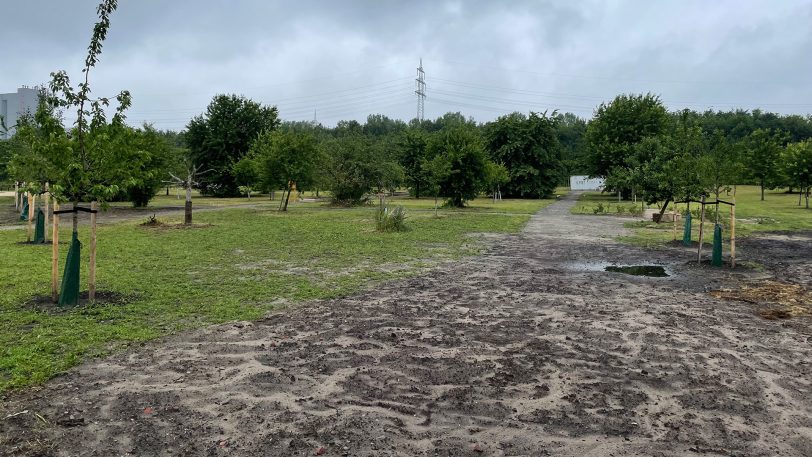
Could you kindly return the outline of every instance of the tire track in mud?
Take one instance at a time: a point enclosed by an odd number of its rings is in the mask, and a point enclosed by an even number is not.
[[[749,280],[751,274],[697,269],[686,264],[693,254],[679,250],[645,251],[611,241],[623,231],[621,218],[569,215],[577,195],[571,195],[535,215],[521,234],[496,239],[486,254],[440,267],[421,277],[388,283],[354,296],[311,303],[275,313],[260,321],[231,323],[177,335],[116,356],[85,364],[35,390],[4,397],[0,417],[26,409],[32,412],[0,421],[0,455],[223,455],[256,456],[335,455],[358,456],[488,456],[731,455],[812,455],[812,333],[809,320],[764,321],[745,303],[714,300],[706,290]],[[647,278],[608,273],[584,265],[657,263],[667,265],[673,277]]]

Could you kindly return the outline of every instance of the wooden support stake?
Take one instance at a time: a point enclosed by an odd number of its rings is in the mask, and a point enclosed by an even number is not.
[[[90,241],[89,264],[88,284],[89,294],[89,301],[95,301],[96,285],[96,226],[98,203],[94,201],[91,202],[90,229]]]
[[[45,208],[44,206],[44,242],[47,242],[47,236],[49,224],[49,219],[50,203],[51,197],[49,191],[49,183],[45,182],[45,192],[43,195]]]
[[[735,209],[736,185],[733,188],[733,205],[730,206],[730,216],[731,220],[730,237],[730,248],[731,264],[731,268],[735,268],[736,264],[736,252],[735,248],[736,244],[735,228],[736,224]]]
[[[702,251],[704,226],[705,210],[705,196],[703,196],[701,201],[700,224],[699,236],[698,251],[698,263],[702,264],[701,263],[701,257]]]
[[[34,197],[31,192],[27,192],[28,201],[29,207],[28,213],[27,228],[27,241],[30,243],[32,240],[32,220],[34,216]]]
[[[676,213],[677,215],[676,206],[676,202],[672,203],[672,213],[673,233],[674,241],[678,240],[677,239],[677,228]]]
[[[53,302],[57,303],[59,298],[58,279],[58,268],[59,250],[58,246],[59,240],[59,215],[54,213],[53,222],[52,247],[51,283],[51,294]],[[59,211],[59,206],[57,202],[54,202],[54,212]]]
[[[15,207],[15,211],[19,213],[20,209],[19,204],[19,182],[15,181],[14,187]]]

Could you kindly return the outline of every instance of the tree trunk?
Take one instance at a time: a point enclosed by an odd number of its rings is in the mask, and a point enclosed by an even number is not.
[[[665,201],[660,211],[656,222],[659,224],[662,220],[662,216],[663,216],[667,208],[669,203],[671,202],[671,198],[670,197],[665,200]]]
[[[184,225],[192,225],[192,199],[191,186],[186,187],[185,213],[184,214]]]
[[[166,196],[169,196],[170,188],[168,185],[166,188]]]
[[[810,188],[811,187],[807,187],[806,192],[806,209],[809,209]]]
[[[761,201],[764,201],[765,199],[765,191],[764,180],[762,179],[760,183],[761,193]]]
[[[289,200],[291,193],[291,187],[289,186],[286,197],[284,202],[284,206],[283,211],[287,211]]]
[[[420,198],[420,187],[419,183],[415,183],[415,198],[418,199]]]

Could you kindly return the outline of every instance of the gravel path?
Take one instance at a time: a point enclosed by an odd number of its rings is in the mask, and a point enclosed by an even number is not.
[[[0,408],[0,455],[133,455],[334,456],[555,456],[812,455],[812,326],[809,317],[770,321],[756,315],[757,304],[713,299],[706,291],[745,284],[769,276],[773,254],[809,272],[809,238],[790,239],[761,250],[755,240],[749,250],[769,268],[764,272],[713,270],[687,264],[693,253],[679,249],[647,251],[614,242],[610,239],[623,231],[621,218],[570,215],[574,194],[536,214],[521,234],[496,239],[486,254],[442,267],[422,277],[387,283],[355,296],[305,304],[254,322],[231,323],[177,335],[122,354],[84,364],[38,389],[8,395]],[[603,265],[612,264],[662,264],[672,275],[666,278],[637,277],[603,271]]]

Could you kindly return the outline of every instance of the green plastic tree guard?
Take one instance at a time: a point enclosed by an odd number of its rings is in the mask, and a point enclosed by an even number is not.
[[[45,243],[45,218],[43,210],[41,208],[37,210],[36,216],[36,220],[34,240],[35,243]]]
[[[720,224],[716,224],[714,230],[713,246],[712,257],[712,266],[722,267],[722,228]]]
[[[28,221],[29,205],[27,196],[24,196],[23,199],[22,210],[20,214],[20,220],[23,221]]]
[[[65,268],[62,281],[59,299],[59,305],[78,305],[79,301],[80,267],[80,258],[81,244],[78,239],[78,235],[75,231],[72,237],[71,246],[68,252]]]
[[[683,245],[690,246],[692,242],[691,238],[692,236],[692,217],[689,211],[685,218],[684,228],[683,241]]]

